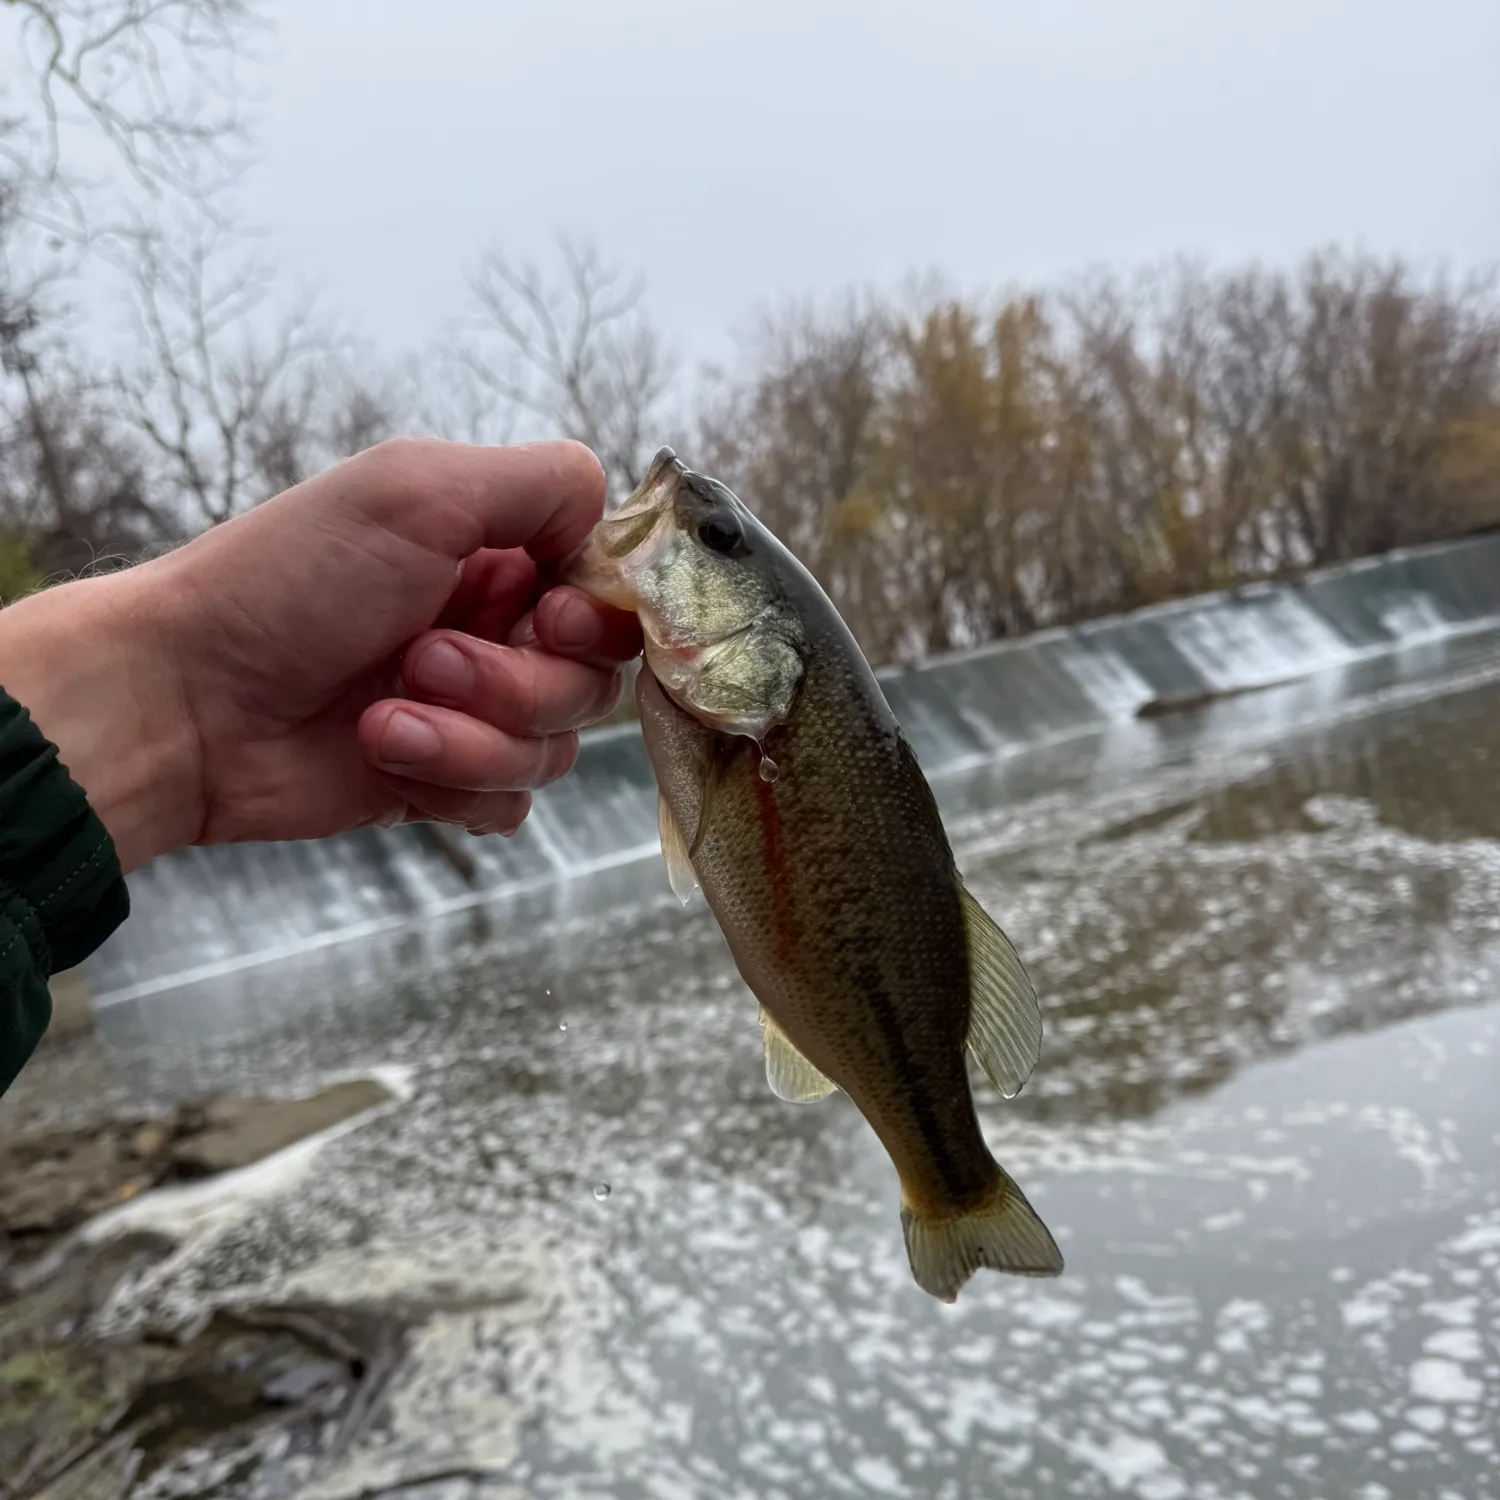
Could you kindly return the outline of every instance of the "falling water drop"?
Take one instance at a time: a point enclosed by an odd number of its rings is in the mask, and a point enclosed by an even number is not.
[[[762,780],[768,783],[774,783],[779,775],[779,765],[767,755],[763,755],[759,765],[759,774]]]
[[[565,1021],[559,1021],[557,1029],[561,1032],[566,1032],[568,1029],[568,1023]]]
[[[594,1187],[593,1192],[594,1196],[597,1200],[602,1202],[610,1196],[612,1190],[609,1182],[600,1182]]]

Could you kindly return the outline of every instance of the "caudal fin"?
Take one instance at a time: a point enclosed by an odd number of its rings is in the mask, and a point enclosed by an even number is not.
[[[902,1204],[902,1222],[911,1270],[917,1283],[930,1294],[950,1304],[975,1271],[984,1266],[1006,1274],[1037,1277],[1057,1276],[1063,1271],[1063,1258],[1051,1234],[1014,1182],[1003,1174],[991,1201],[965,1215],[937,1217]]]

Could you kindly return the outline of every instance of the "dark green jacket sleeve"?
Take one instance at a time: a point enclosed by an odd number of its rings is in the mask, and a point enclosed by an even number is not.
[[[82,961],[108,937],[128,914],[128,895],[112,840],[59,759],[57,748],[42,735],[23,708],[0,690],[0,1094],[8,1088],[46,1030],[51,1014],[49,977]]]

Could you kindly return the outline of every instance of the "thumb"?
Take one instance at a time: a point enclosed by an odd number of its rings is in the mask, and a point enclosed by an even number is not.
[[[341,481],[331,488],[330,501],[346,519],[381,528],[460,562],[481,547],[504,549],[523,547],[537,559],[558,558],[582,542],[603,512],[606,484],[602,467],[590,448],[573,441],[538,442],[504,447],[485,447],[423,439],[395,439],[358,454],[327,476]]]

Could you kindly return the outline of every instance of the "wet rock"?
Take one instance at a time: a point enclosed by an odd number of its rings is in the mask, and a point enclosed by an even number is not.
[[[139,1160],[148,1161],[157,1158],[171,1141],[174,1132],[172,1122],[165,1120],[151,1120],[136,1129],[131,1138],[130,1153]]]
[[[1197,710],[1221,701],[1244,696],[1282,685],[1287,679],[1267,683],[1221,689],[1208,689],[1193,692],[1163,695],[1146,701],[1136,709],[1136,718],[1146,720]]]
[[[315,1446],[320,1434],[339,1430],[364,1385],[384,1379],[402,1335],[387,1319],[308,1306],[216,1308],[175,1337],[167,1330],[147,1330],[122,1338],[99,1338],[90,1319],[125,1281],[171,1252],[172,1242],[158,1236],[134,1236],[79,1249],[65,1258],[49,1279],[0,1305],[0,1494],[8,1500],[119,1500],[129,1486],[183,1460],[198,1462],[216,1453],[239,1457],[252,1440],[282,1439]]]
[[[108,1127],[101,1131],[62,1132],[18,1140],[0,1149],[0,1234],[15,1240],[64,1232],[148,1186],[154,1175],[130,1155],[122,1130]]]
[[[261,1397],[266,1403],[275,1406],[300,1406],[315,1395],[348,1378],[349,1370],[343,1363],[324,1359],[295,1365],[273,1376],[262,1386]]]
[[[128,1490],[140,1468],[142,1455],[135,1445],[133,1434],[124,1431],[86,1453],[76,1462],[65,1468],[52,1480],[34,1491],[35,1500],[119,1500]]]
[[[86,982],[80,970],[74,969],[53,976],[49,984],[52,1014],[44,1039],[44,1044],[51,1045],[93,1031],[95,1018],[91,996]]]
[[[305,1100],[287,1101],[228,1099],[217,1100],[204,1111],[202,1129],[174,1140],[169,1154],[174,1175],[185,1177],[206,1176],[252,1164],[277,1151],[385,1102],[390,1096],[379,1083],[366,1079],[341,1083]]]
[[[303,1100],[271,1100],[228,1097],[190,1103],[161,1118],[112,1121],[91,1129],[55,1131],[16,1138],[0,1146],[0,1267],[10,1254],[29,1246],[32,1252],[106,1210],[165,1181],[201,1178],[250,1164],[380,1104],[392,1097],[380,1084],[368,1079],[340,1083]]]
[[[1142,703],[1136,710],[1136,717],[1140,719],[1151,719],[1178,713],[1185,713],[1205,706],[1215,701],[1220,695],[1212,691],[1163,695]]]
[[[92,1344],[77,1338],[78,1331],[127,1276],[134,1275],[168,1253],[170,1242],[157,1236],[130,1236],[65,1259],[50,1279],[0,1305],[0,1473],[15,1495],[25,1495],[82,1459],[115,1425],[139,1388],[165,1360],[167,1351],[148,1343],[129,1345]],[[81,1496],[111,1471],[107,1464],[93,1466],[79,1477]]]

